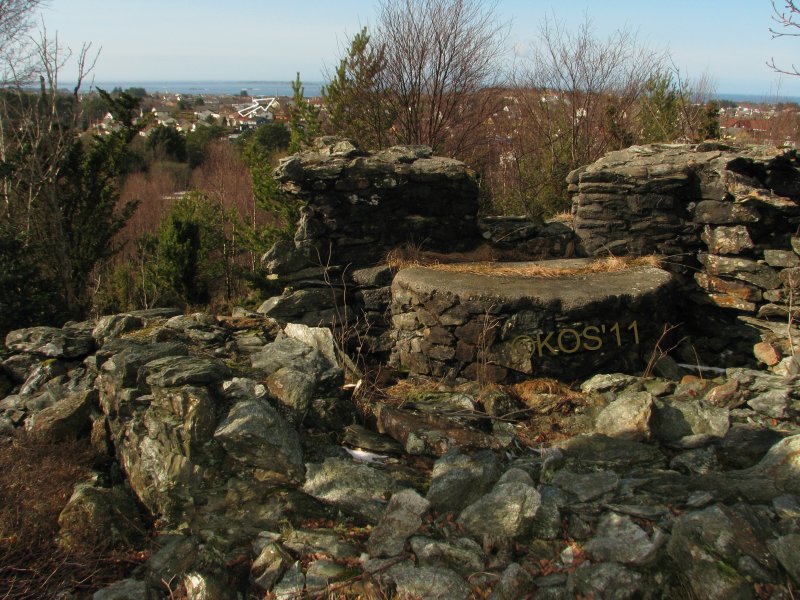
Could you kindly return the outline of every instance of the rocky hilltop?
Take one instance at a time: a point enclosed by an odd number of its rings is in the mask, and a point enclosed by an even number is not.
[[[270,591],[280,598],[323,596],[329,590],[363,595],[365,587],[423,598],[520,597],[680,597],[690,589],[698,598],[756,597],[757,590],[771,590],[770,598],[788,598],[800,575],[800,435],[797,379],[746,369],[732,369],[712,379],[691,378],[681,382],[619,374],[593,376],[574,390],[533,380],[515,386],[425,385],[409,388],[405,397],[363,396],[345,389],[330,331],[241,313],[234,316],[176,315],[160,310],[117,315],[60,329],[36,328],[10,332],[5,345],[14,353],[2,363],[7,394],[0,403],[4,434],[21,427],[52,441],[88,435],[95,449],[120,467],[120,477],[97,477],[78,486],[60,518],[62,541],[80,547],[81,539],[131,540],[147,521],[160,524],[150,559],[127,579],[95,594],[95,599],[164,597],[163,581],[171,581],[191,598],[236,598],[237,593],[263,594]]]
[[[769,290],[785,290],[774,303],[792,311],[791,289],[764,286],[738,275],[773,270],[780,281],[795,256],[792,217],[794,155],[743,154],[739,164],[729,151],[692,146],[634,149],[571,176],[577,205],[575,229],[500,219],[468,229],[494,247],[516,230],[520,245],[549,257],[592,249],[591,228],[609,245],[647,251],[646,243],[666,244],[644,225],[619,228],[623,195],[678,215],[656,219],[689,254],[675,267],[636,266],[615,271],[581,271],[573,261],[549,261],[566,269],[545,277],[530,264],[495,265],[496,272],[417,267],[400,270],[368,261],[351,265],[335,211],[381,206],[378,187],[416,186],[423,205],[434,201],[420,189],[459,187],[444,203],[473,193],[467,168],[411,148],[390,149],[376,158],[338,140],[326,140],[313,153],[292,158],[283,165],[284,185],[295,186],[308,202],[296,241],[278,246],[265,258],[286,290],[254,312],[238,308],[232,315],[188,314],[165,308],[132,312],[54,328],[37,327],[9,332],[0,369],[0,443],[13,444],[20,432],[51,443],[85,439],[96,453],[96,473],[77,486],[59,518],[60,544],[77,552],[98,540],[141,548],[146,559],[123,580],[93,593],[96,600],[358,597],[363,598],[792,598],[800,582],[800,378],[794,354],[800,333],[777,314],[760,311]],[[684,316],[693,311],[711,340],[720,322],[749,327],[753,339],[739,339],[745,364],[690,372],[670,358],[667,346],[645,345],[645,323]],[[753,244],[738,247],[748,266],[713,277],[759,289],[758,309],[705,301],[691,266],[703,256],[733,256],[730,244],[708,252],[722,235],[743,240],[745,232]],[[715,211],[738,215],[780,204],[772,238],[758,233],[761,221],[697,224],[701,202],[717,202]],[[697,172],[748,172],[752,186],[772,186],[780,201],[756,191],[734,197],[729,183],[696,188]],[[307,250],[325,245],[336,250],[330,263],[312,265]],[[641,332],[620,319],[629,311],[643,324]],[[405,222],[420,222],[410,200]],[[624,333],[635,338],[600,348]],[[587,227],[588,213],[607,215]],[[364,202],[347,199],[369,189]],[[780,250],[782,265],[769,263]]]

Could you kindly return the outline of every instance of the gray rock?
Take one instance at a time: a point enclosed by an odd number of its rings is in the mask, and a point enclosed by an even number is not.
[[[490,600],[517,600],[526,596],[533,590],[533,581],[531,576],[517,563],[511,563],[504,571],[492,592]]]
[[[229,585],[213,575],[206,573],[195,571],[184,575],[182,580],[187,600],[238,600],[239,596]]]
[[[469,575],[483,570],[485,559],[482,549],[475,541],[469,538],[459,538],[447,541],[434,540],[427,537],[415,536],[410,539],[410,545],[419,566],[437,566],[449,568],[463,575]]]
[[[612,512],[603,514],[598,524],[595,537],[590,540],[583,548],[598,562],[614,562],[629,565],[643,566],[653,561],[656,557],[657,551],[668,537],[656,529],[651,537],[628,516],[622,516]]]
[[[773,507],[778,518],[782,520],[795,519],[800,519],[800,498],[792,495],[783,495],[773,499]]]
[[[379,266],[354,270],[351,274],[353,281],[360,286],[369,287],[381,287],[390,285],[394,274],[391,268],[386,266]]]
[[[562,532],[562,518],[561,509],[567,505],[567,497],[565,493],[557,487],[550,485],[542,485],[538,488],[541,498],[541,504],[532,527],[532,534],[535,539],[554,539],[560,536]]]
[[[377,523],[387,505],[387,499],[395,489],[396,485],[389,474],[380,470],[344,459],[328,458],[322,464],[307,464],[306,469],[306,480],[302,491],[322,501],[364,518],[371,523]]]
[[[295,272],[313,265],[306,253],[302,251],[290,240],[278,240],[262,258],[262,263],[268,272],[277,275],[283,275]]]
[[[617,473],[623,473],[635,467],[659,468],[666,465],[666,460],[663,454],[655,447],[650,445],[612,438],[603,435],[592,434],[576,436],[558,445],[564,457],[564,463],[567,468],[577,467],[582,469],[603,470],[611,470]]]
[[[87,434],[91,428],[91,421],[90,416],[93,408],[97,407],[99,395],[97,389],[71,394],[35,415],[32,430],[34,434],[48,441],[57,442],[69,439],[76,439]]]
[[[321,529],[313,530],[295,529],[285,539],[284,546],[298,554],[312,554],[323,553],[336,558],[352,558],[358,556],[359,552],[356,547],[349,543],[341,541],[339,535],[333,531]]]
[[[674,520],[671,537],[667,545],[667,551],[685,577],[690,589],[696,594],[708,598],[752,598],[751,584],[735,569],[739,558],[744,553],[759,561],[765,561],[767,556],[766,549],[759,541],[749,524],[735,510],[719,505],[715,505],[700,511],[687,513]]]
[[[800,494],[800,479],[797,475],[800,470],[800,435],[795,435],[786,438],[775,444],[767,453],[761,461],[743,472],[752,475],[766,477],[774,481],[777,487],[786,493]]]
[[[231,372],[228,366],[219,361],[190,356],[168,356],[163,358],[159,358],[148,363],[143,368],[147,372],[146,381],[149,385],[160,387],[175,387],[185,385],[204,385],[217,383],[230,376]]]
[[[770,552],[774,555],[796,583],[800,585],[800,534],[795,533],[786,535],[771,541],[767,542]]]
[[[140,317],[127,314],[118,314],[101,317],[95,326],[92,331],[92,337],[101,345],[109,338],[114,337],[118,337],[122,334],[131,331],[142,328],[145,324],[145,320]]]
[[[723,439],[716,441],[715,447],[718,460],[723,467],[729,469],[745,469],[756,465],[776,443],[783,439],[782,435],[774,430],[748,425],[734,424]]]
[[[632,600],[643,596],[646,589],[646,583],[643,576],[636,572],[616,563],[606,563],[592,564],[587,562],[578,567],[568,578],[567,589],[573,598],[578,597],[591,597],[606,600]]]
[[[470,597],[471,591],[469,585],[457,574],[451,570],[439,567],[423,567],[417,568],[407,563],[402,563],[390,568],[387,573],[393,580],[396,586],[398,595],[416,598],[420,600],[466,600]]]
[[[696,205],[695,210],[695,221],[699,223],[721,224],[740,223],[753,223],[759,220],[760,216],[756,208],[752,205],[708,200],[703,200]]]
[[[41,358],[35,355],[23,353],[18,353],[6,358],[2,363],[2,368],[4,372],[11,376],[14,382],[21,385],[28,377],[30,371],[41,362]]]
[[[242,400],[236,403],[214,433],[214,437],[230,455],[247,465],[295,477],[302,477],[303,467],[301,445],[297,433],[278,414],[271,406],[262,400]]]
[[[370,555],[374,557],[384,556],[389,557],[399,555],[403,550],[406,539],[415,533],[422,524],[422,517],[430,507],[430,502],[411,489],[407,489],[394,493],[382,517],[371,533],[367,543],[367,548]]]
[[[22,352],[32,354],[36,354],[50,358],[72,359],[86,357],[94,349],[94,341],[90,332],[83,329],[66,327],[59,329],[51,327],[34,327],[9,332],[6,337],[5,344],[8,349],[14,352]]]
[[[66,373],[66,367],[62,362],[53,359],[49,359],[32,368],[19,390],[19,395],[31,395],[40,392],[46,383],[56,378],[62,378]]]
[[[592,377],[581,384],[581,391],[585,393],[593,393],[616,392],[621,390],[636,382],[637,378],[633,376],[620,373],[612,374],[599,374]]]
[[[143,384],[146,372],[139,378],[140,369],[150,362],[162,358],[176,356],[186,356],[188,352],[185,345],[174,342],[169,342],[146,344],[135,342],[127,342],[121,346],[119,351],[101,364],[101,371],[113,379],[119,386],[128,388],[137,386],[140,380]]]
[[[266,377],[285,367],[309,374],[317,378],[320,388],[326,386],[339,386],[342,381],[342,372],[339,367],[319,351],[297,340],[286,337],[280,337],[273,342],[269,344],[260,352],[251,355],[251,363],[253,368],[259,371]]]
[[[491,489],[501,475],[500,463],[492,451],[486,450],[471,454],[461,454],[457,451],[447,453],[434,463],[431,484],[426,497],[434,509],[440,512],[458,512]]]
[[[305,345],[318,351],[329,360],[331,364],[336,365],[338,361],[336,349],[332,331],[328,328],[324,327],[310,327],[306,325],[290,323],[286,325],[283,331],[288,338],[297,340]]]
[[[199,558],[199,545],[197,539],[189,536],[168,534],[159,536],[158,541],[162,546],[153,553],[146,563],[145,568],[148,583],[155,588],[163,588],[163,581],[174,581],[179,580],[185,574],[192,571]]]
[[[140,542],[146,532],[134,500],[128,491],[122,487],[100,488],[84,483],[77,485],[72,495],[58,517],[59,531],[59,544],[73,550],[84,551],[106,544],[113,546],[121,544],[133,546]]]
[[[773,267],[788,268],[800,266],[800,258],[791,250],[764,249],[764,258],[769,265]]]
[[[291,557],[279,544],[273,542],[267,544],[260,552],[251,567],[250,573],[250,577],[254,584],[263,590],[268,591],[272,589],[282,576],[292,562]]]
[[[523,483],[511,482],[496,485],[492,491],[464,509],[458,517],[458,522],[462,524],[467,532],[476,537],[481,537],[485,535],[513,538],[519,537],[528,533],[541,503],[541,497],[534,487]]]
[[[273,591],[276,600],[291,600],[302,597],[305,586],[305,576],[301,569],[299,561],[295,561],[286,571],[280,581],[275,587]]]
[[[670,462],[670,468],[684,472],[688,474],[705,474],[710,472],[719,470],[719,464],[717,460],[716,454],[713,448],[708,447],[689,450],[676,455]]]
[[[598,415],[595,425],[596,432],[612,437],[634,441],[644,441],[650,438],[650,421],[653,410],[653,396],[647,392],[622,393],[615,401],[610,404]]]
[[[709,252],[712,254],[735,255],[739,254],[744,250],[753,249],[753,243],[747,227],[741,225],[733,226],[725,226],[711,227],[706,225],[701,236],[702,241],[707,244]]]
[[[153,597],[146,582],[134,579],[124,579],[97,591],[92,596],[92,600],[153,600]]]
[[[301,289],[268,299],[257,309],[257,313],[280,320],[302,320],[304,315],[314,312],[334,307],[334,300],[331,290],[321,288],[317,289]]]
[[[174,307],[163,307],[161,308],[142,309],[138,310],[130,311],[126,314],[136,317],[139,317],[148,321],[159,319],[166,319],[183,314],[181,309]]]
[[[577,474],[564,469],[556,472],[552,480],[552,484],[576,496],[580,502],[586,502],[600,497],[608,493],[616,490],[619,484],[619,477],[613,472],[609,471],[595,472],[583,474]]]
[[[308,373],[287,367],[278,370],[267,378],[266,384],[272,396],[276,398],[293,424],[300,424],[308,412],[317,387],[317,382],[313,373]]]
[[[263,384],[248,378],[244,378],[234,377],[233,379],[223,382],[222,387],[222,394],[225,398],[235,402],[243,400],[262,399],[267,399],[267,389]]]
[[[322,559],[313,561],[308,567],[306,573],[306,591],[309,595],[326,591],[331,584],[346,578],[351,571],[345,567],[333,561]]]
[[[686,436],[705,435],[720,438],[724,437],[730,427],[729,413],[728,409],[711,406],[702,401],[666,400],[657,400],[653,420],[653,433],[661,440],[665,442],[678,442]]]
[[[697,258],[703,263],[710,274],[716,276],[729,276],[750,283],[767,290],[779,288],[781,284],[779,273],[770,267],[750,259],[735,257],[727,257],[711,254],[700,253]]]

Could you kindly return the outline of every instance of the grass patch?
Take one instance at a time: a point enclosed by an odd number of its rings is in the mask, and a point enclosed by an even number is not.
[[[114,549],[99,547],[90,552],[71,552],[58,545],[56,540],[59,532],[58,517],[71,495],[75,484],[88,477],[95,454],[86,441],[55,443],[45,443],[23,432],[0,441],[0,599],[58,598],[68,592],[84,594],[125,577],[132,567],[143,560],[143,556],[129,549]]]

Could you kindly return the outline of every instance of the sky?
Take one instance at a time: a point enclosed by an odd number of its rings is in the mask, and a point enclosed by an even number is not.
[[[349,36],[375,22],[378,0],[128,0],[49,0],[41,19],[50,34],[58,33],[60,43],[75,50],[87,43],[100,52],[94,72],[96,81],[218,81],[292,80],[298,71],[305,82],[322,81],[336,63]],[[603,39],[623,28],[635,33],[641,45],[669,51],[672,62],[689,80],[709,75],[718,94],[755,94],[767,100],[782,97],[800,97],[800,77],[779,76],[765,64],[773,57],[779,66],[790,67],[794,59],[800,67],[800,37],[772,39],[769,28],[774,25],[770,0],[671,0],[667,3],[648,0],[497,0],[494,9],[499,21],[508,24],[508,59],[535,45],[541,24],[546,19],[560,21],[571,31],[589,18],[597,36]],[[61,81],[74,79],[75,68],[68,64],[62,69]]]

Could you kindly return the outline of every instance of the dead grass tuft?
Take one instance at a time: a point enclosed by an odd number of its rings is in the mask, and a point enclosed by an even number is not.
[[[659,267],[659,258],[653,255],[644,257],[609,257],[595,260],[584,267],[570,268],[551,267],[541,264],[522,263],[518,264],[502,264],[486,262],[463,264],[452,263],[448,264],[439,263],[425,266],[444,271],[459,273],[465,273],[503,277],[522,277],[553,278],[605,272],[617,272],[640,266],[652,266]]]
[[[46,443],[22,433],[0,441],[0,599],[65,597],[67,593],[85,593],[125,577],[134,564],[142,561],[144,557],[130,550],[113,550],[98,547],[95,551],[78,553],[67,550],[57,544],[59,514],[69,499],[76,483],[86,478],[95,455],[86,441],[55,443]]]
[[[443,253],[423,250],[418,246],[408,244],[402,247],[391,250],[387,256],[386,265],[397,270],[414,266],[430,266],[446,264],[473,263],[491,263],[530,260],[534,257],[516,250],[506,250],[494,248],[485,244],[469,252],[461,252]]]
[[[554,214],[551,218],[552,220],[569,224],[571,225],[573,221],[573,216],[571,211],[564,211]]]
[[[443,253],[422,250],[420,246],[409,244],[402,247],[394,249],[387,254],[386,265],[397,270],[417,266],[427,267],[449,272],[506,277],[535,277],[544,278],[570,276],[592,273],[615,272],[642,266],[661,267],[661,258],[656,255],[637,257],[623,257],[611,256],[597,259],[583,267],[571,268],[555,267],[521,261],[530,261],[532,257],[513,250],[503,251],[484,244],[471,252]],[[516,262],[521,264],[508,264]]]

